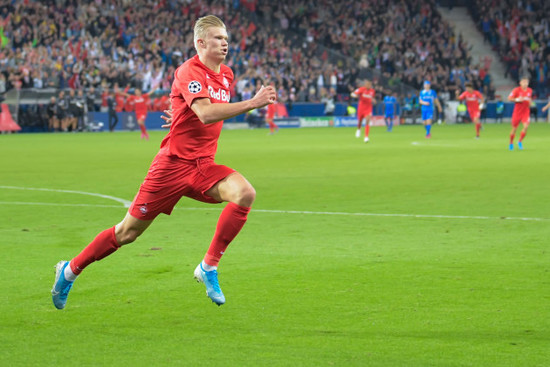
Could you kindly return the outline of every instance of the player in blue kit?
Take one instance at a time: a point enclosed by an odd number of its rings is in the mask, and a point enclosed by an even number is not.
[[[385,96],[383,100],[385,111],[385,122],[387,129],[388,132],[391,132],[393,127],[393,120],[396,113],[397,105],[397,100],[394,93],[389,92],[386,96]]]
[[[431,83],[428,81],[424,81],[424,89],[420,92],[419,99],[419,103],[421,106],[421,110],[422,120],[426,130],[426,138],[431,138],[431,128],[434,112],[434,104],[438,109],[438,111],[441,115],[442,109],[440,102],[437,97],[437,93],[431,89]]]

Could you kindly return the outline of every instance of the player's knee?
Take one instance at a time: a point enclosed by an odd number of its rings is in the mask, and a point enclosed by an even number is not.
[[[256,196],[256,192],[253,186],[249,185],[244,185],[246,186],[241,187],[239,191],[236,199],[236,203],[242,206],[250,207],[254,201]]]
[[[121,246],[124,245],[129,244],[135,241],[135,240],[144,232],[134,228],[122,228],[116,235],[117,240]]]

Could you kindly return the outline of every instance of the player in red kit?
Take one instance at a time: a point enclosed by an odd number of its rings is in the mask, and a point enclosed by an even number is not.
[[[149,136],[145,126],[145,122],[147,115],[148,110],[150,103],[150,95],[156,92],[156,89],[153,90],[147,93],[143,94],[141,89],[137,88],[134,95],[129,94],[125,94],[128,99],[132,105],[135,112],[137,122],[140,128],[141,132],[141,139],[149,140]]]
[[[351,93],[351,97],[360,99],[359,100],[357,116],[358,120],[356,135],[357,138],[360,138],[361,134],[361,127],[363,122],[365,122],[365,135],[364,142],[368,142],[369,140],[370,125],[372,117],[373,110],[373,106],[375,103],[375,91],[372,87],[372,83],[368,80],[366,80],[363,86],[358,88],[353,92]]]
[[[115,94],[115,109],[116,113],[123,112],[126,101],[125,100],[125,94],[126,96],[128,89],[129,91],[129,86],[125,86],[127,87],[122,91],[120,89],[117,83],[115,83],[114,88],[113,87]]]
[[[203,259],[195,269],[194,278],[205,284],[208,297],[218,305],[226,303],[218,281],[217,266],[228,245],[237,235],[244,225],[255,197],[255,189],[241,174],[226,166],[216,164],[214,159],[220,134],[224,120],[276,102],[276,92],[273,87],[262,87],[252,99],[230,104],[230,85],[233,80],[233,71],[223,63],[229,50],[227,30],[223,22],[212,14],[198,19],[194,27],[194,44],[198,54],[186,61],[176,70],[171,90],[171,117],[170,130],[161,143],[160,150],[154,159],[145,178],[124,219],[117,225],[103,231],[71,261],[60,261],[56,266],[55,282],[51,293],[54,306],[59,309],[65,308],[68,295],[75,279],[88,265],[104,258],[123,246],[136,240],[151,224],[160,213],[170,214],[173,208],[182,196],[209,203],[228,202],[219,218],[213,239]]]
[[[517,128],[521,122],[523,126],[518,142],[518,147],[521,151],[523,148],[523,139],[524,139],[530,123],[530,105],[533,93],[531,88],[528,87],[529,83],[529,79],[527,77],[523,77],[520,81],[520,86],[515,88],[508,97],[508,101],[515,102],[511,121],[512,129],[510,135],[510,140],[509,149],[512,150]]]
[[[270,131],[270,135],[271,135],[278,131],[279,129],[278,125],[274,122],[274,118],[276,113],[276,106],[275,104],[271,104],[267,106],[266,119],[267,122],[269,126]]]
[[[458,98],[460,101],[465,100],[468,112],[470,117],[472,121],[475,125],[476,134],[476,138],[480,137],[481,124],[480,119],[480,105],[484,102],[484,98],[482,94],[478,91],[474,90],[472,82],[465,85],[466,89]]]

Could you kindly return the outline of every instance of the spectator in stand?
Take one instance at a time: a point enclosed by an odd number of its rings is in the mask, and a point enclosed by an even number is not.
[[[68,126],[69,122],[69,104],[66,96],[65,95],[64,91],[60,91],[57,100],[57,118],[60,122],[60,125],[61,131],[67,131]]]
[[[106,99],[108,111],[108,118],[109,132],[113,132],[118,122],[118,115],[116,109],[117,109],[116,100],[116,96],[115,92],[107,92],[107,97]]]
[[[60,125],[60,120],[58,119],[58,115],[57,111],[58,107],[56,99],[56,97],[52,96],[46,110],[46,112],[48,119],[48,125],[49,131],[60,131],[61,126]]]
[[[190,41],[192,25],[199,16],[209,13],[223,15],[232,31],[226,64],[235,70],[236,78],[253,87],[270,79],[275,80],[285,96],[293,95],[297,102],[319,102],[321,88],[336,87],[338,100],[344,100],[358,83],[359,65],[384,76],[388,82],[397,85],[407,84],[417,90],[427,78],[439,92],[447,88],[452,96],[468,80],[490,97],[492,87],[482,67],[472,60],[467,45],[438,14],[435,0],[390,0],[386,2],[360,2],[349,0],[338,2],[323,0],[316,2],[277,1],[228,2],[213,0],[204,2],[178,1],[151,2],[147,0],[121,1],[111,0],[95,1],[73,0],[68,7],[64,2],[29,0],[3,6],[0,19],[8,44],[0,52],[0,70],[8,77],[7,89],[34,84],[36,78],[29,77],[29,70],[42,76],[43,86],[62,88],[98,87],[104,83],[126,85],[148,92],[156,83],[166,91],[173,79],[174,67],[195,53]],[[533,27],[534,40],[529,44],[536,59],[543,61],[539,73],[546,90],[548,58],[543,59],[544,34],[535,23]],[[535,12],[544,5],[544,0],[534,0],[532,7]],[[244,88],[237,80],[236,95],[239,100]],[[513,63],[510,70],[519,72],[520,64]],[[281,28],[293,36],[285,36],[277,30]],[[536,73],[536,68],[527,63],[526,67]]]
[[[532,0],[527,2],[510,0],[492,0],[488,1],[476,0],[470,0],[469,9],[474,20],[478,22],[478,26],[484,33],[494,49],[506,65],[506,74],[519,81],[519,75],[529,75],[537,95],[544,98],[549,93],[550,45],[548,41],[550,32],[549,25],[550,3],[544,0]]]

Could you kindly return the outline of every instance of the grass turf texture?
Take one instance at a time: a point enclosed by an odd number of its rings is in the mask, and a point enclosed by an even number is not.
[[[183,197],[171,216],[160,216],[138,241],[86,269],[71,291],[66,310],[55,310],[50,295],[56,261],[73,257],[100,231],[120,221],[127,210],[111,199],[67,193],[0,188],[0,282],[1,286],[0,327],[2,366],[99,365],[138,366],[210,365],[243,366],[546,366],[550,358],[550,301],[548,239],[550,235],[550,215],[547,202],[550,177],[550,124],[532,124],[523,151],[508,151],[509,125],[486,125],[480,140],[474,140],[472,125],[434,126],[432,140],[424,140],[422,126],[396,127],[392,133],[372,127],[370,144],[354,137],[355,128],[287,129],[268,137],[265,130],[223,131],[217,161],[241,171],[257,189],[257,199],[245,228],[230,247],[220,266],[220,281],[228,303],[218,308],[205,296],[204,286],[192,281],[193,269],[205,253],[222,206],[202,204]],[[97,193],[132,200],[164,133],[152,132],[150,142],[140,141],[138,133],[103,133],[0,136],[2,163],[0,185],[27,188],[43,188]],[[428,215],[428,217],[382,216],[376,214]],[[538,220],[505,219],[512,217],[542,218]]]

